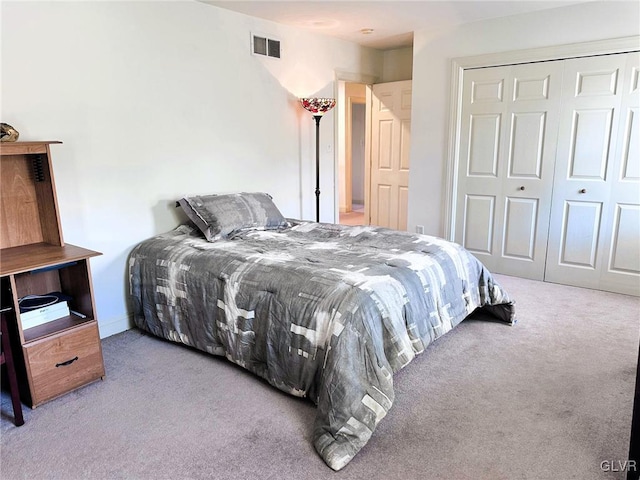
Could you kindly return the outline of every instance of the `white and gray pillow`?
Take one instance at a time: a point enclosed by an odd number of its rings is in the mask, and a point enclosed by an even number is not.
[[[208,241],[213,241],[223,238],[227,238],[235,233],[245,230],[268,230],[286,228],[289,224],[274,203],[271,196],[265,193],[242,193],[233,194],[196,196],[186,196],[177,201],[188,217],[202,232]]]

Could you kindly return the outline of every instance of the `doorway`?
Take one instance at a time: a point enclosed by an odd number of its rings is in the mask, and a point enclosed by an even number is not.
[[[347,225],[365,225],[369,223],[365,218],[365,170],[366,100],[366,83],[344,82],[344,121],[340,123],[344,124],[344,154],[339,156],[345,160],[339,164],[339,223]]]
[[[412,84],[412,80],[405,80],[368,85],[364,83],[339,82],[338,87],[338,113],[338,166],[337,170],[338,198],[338,215],[339,223],[355,225],[374,225],[401,230],[407,230],[408,187]]]

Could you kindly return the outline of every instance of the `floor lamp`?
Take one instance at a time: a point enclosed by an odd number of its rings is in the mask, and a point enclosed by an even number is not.
[[[301,105],[307,110],[312,113],[316,123],[316,187],[315,191],[316,199],[316,222],[319,222],[320,212],[320,188],[319,184],[320,176],[320,152],[319,133],[320,121],[323,115],[334,107],[336,103],[336,100],[332,98],[301,98],[300,101]]]

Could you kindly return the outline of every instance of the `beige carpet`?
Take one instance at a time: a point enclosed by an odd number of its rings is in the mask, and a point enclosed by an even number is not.
[[[26,425],[16,428],[11,422],[11,407],[7,393],[2,394],[0,477],[4,479],[326,479],[450,479],[454,480],[571,479],[624,479],[624,473],[603,471],[601,462],[627,459],[638,345],[640,300],[636,298],[497,275],[498,279],[516,301],[519,323],[512,327],[497,323],[467,321],[435,343],[395,377],[396,401],[368,444],[343,471],[336,473],[327,468],[310,443],[315,409],[311,403],[285,395],[223,359],[213,357],[141,334],[135,329],[103,340],[107,378],[33,410],[25,408]]]

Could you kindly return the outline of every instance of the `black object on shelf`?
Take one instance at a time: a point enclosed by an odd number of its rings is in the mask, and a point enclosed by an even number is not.
[[[64,301],[68,302],[72,300],[72,297],[61,292],[51,292],[43,295],[28,295],[19,299],[20,313],[23,313],[53,305]]]

